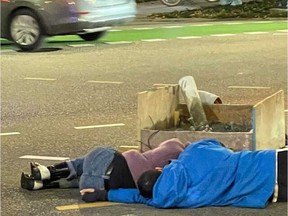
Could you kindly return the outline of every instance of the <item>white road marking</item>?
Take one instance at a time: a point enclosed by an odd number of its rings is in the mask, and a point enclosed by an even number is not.
[[[0,54],[1,53],[6,53],[17,52],[14,50],[1,50]]]
[[[5,133],[0,133],[0,136],[5,136],[14,135],[18,135],[21,133],[17,132],[9,132]]]
[[[200,26],[198,27],[205,26],[212,26],[212,24],[195,24],[190,26],[197,26],[195,27]]]
[[[113,44],[111,45],[116,44],[130,44],[133,42],[129,41],[119,41],[117,42],[105,42],[105,44]]]
[[[67,46],[74,47],[92,47],[96,45],[94,44],[72,44]]]
[[[167,41],[167,39],[145,39],[140,41],[150,42],[154,42],[163,41]]]
[[[231,36],[235,36],[235,34],[213,34],[209,36],[222,37]]]
[[[112,29],[108,31],[111,32],[120,32],[124,30],[116,29]]]
[[[228,25],[236,25],[243,24],[245,23],[241,23],[237,22],[239,23],[235,22],[226,22],[228,23],[223,23],[221,24]]]
[[[94,83],[107,84],[123,84],[123,82],[119,82],[109,81],[100,81],[90,80],[86,82],[90,83]]]
[[[273,21],[258,21],[254,22],[248,22],[253,24],[256,23],[254,24],[259,24],[260,22],[260,24],[273,23]]]
[[[23,159],[29,159],[44,160],[57,160],[62,161],[70,159],[69,157],[59,157],[45,156],[29,155],[25,155],[18,158]]]
[[[57,79],[49,78],[38,78],[28,77],[23,78],[26,80],[35,80],[48,81],[54,81]]]
[[[76,129],[88,129],[97,128],[112,127],[121,126],[125,126],[125,124],[123,123],[115,123],[117,124],[112,124],[98,125],[84,126],[73,127]]]
[[[162,83],[157,83],[152,85],[156,87],[170,86],[175,86],[179,84],[170,84],[166,83],[168,84]]]
[[[260,32],[244,32],[242,33],[252,35],[259,34],[266,34],[269,32],[262,32],[258,31]]]
[[[172,29],[175,28],[181,28],[185,26],[163,26],[162,28]]]
[[[279,32],[284,32],[288,33],[288,30],[276,30]]]
[[[228,88],[232,88],[243,89],[269,89],[272,87],[268,87],[254,86],[228,86]]]
[[[203,38],[200,36],[186,36],[184,37],[177,37],[177,39],[184,39],[184,40],[188,39],[192,39]]]
[[[154,29],[156,28],[146,27],[140,27],[138,28],[133,28],[133,30],[149,30]]]

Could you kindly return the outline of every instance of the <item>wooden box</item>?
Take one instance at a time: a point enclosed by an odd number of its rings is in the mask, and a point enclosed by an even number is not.
[[[250,126],[251,130],[247,132],[211,132],[175,130],[171,129],[175,126],[175,114],[179,108],[187,107],[179,103],[179,85],[167,85],[169,86],[156,87],[144,92],[138,93],[138,107],[137,111],[138,119],[139,138],[141,142],[139,147],[141,151],[145,151],[149,149],[148,147],[154,148],[159,145],[162,141],[172,138],[179,138],[183,143],[196,141],[200,139],[213,138],[220,140],[226,146],[236,151],[245,149],[250,150],[273,149],[277,149],[285,146],[285,124],[284,101],[284,92],[281,90],[253,105],[229,105],[225,104],[203,105],[206,116],[209,123],[213,122],[232,123]]]

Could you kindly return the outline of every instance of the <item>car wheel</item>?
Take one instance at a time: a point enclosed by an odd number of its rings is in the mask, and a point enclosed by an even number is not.
[[[12,14],[11,21],[9,27],[9,31],[11,39],[15,44],[19,48],[24,51],[31,51],[36,50],[41,46],[44,39],[42,28],[40,24],[39,20],[35,14],[31,11],[26,9],[21,9],[23,10],[19,10]]]
[[[181,0],[161,0],[162,3],[169,7],[171,7],[176,6],[180,4]]]
[[[98,40],[99,39],[105,35],[106,31],[99,31],[101,32],[96,32],[84,34],[79,34],[79,38],[80,36],[83,40],[88,41]]]

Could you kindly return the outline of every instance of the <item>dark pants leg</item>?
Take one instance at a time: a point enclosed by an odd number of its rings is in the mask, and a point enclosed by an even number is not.
[[[287,202],[287,153],[288,151],[286,150],[282,151],[279,151],[278,154],[278,158],[277,160],[278,164],[277,168],[278,174],[277,178],[279,189],[278,194],[278,198],[277,202]]]

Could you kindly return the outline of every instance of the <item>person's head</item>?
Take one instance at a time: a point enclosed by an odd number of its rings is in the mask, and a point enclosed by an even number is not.
[[[140,177],[137,182],[137,185],[141,195],[144,197],[148,198],[152,198],[153,192],[153,188],[158,178],[161,174],[161,171],[154,169],[156,170],[150,170],[143,173]]]

